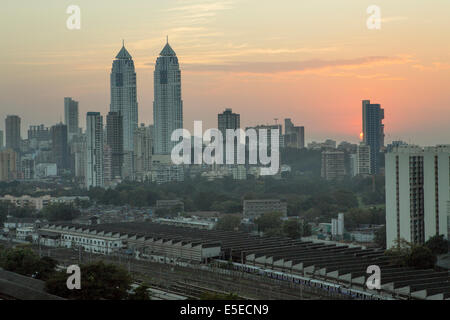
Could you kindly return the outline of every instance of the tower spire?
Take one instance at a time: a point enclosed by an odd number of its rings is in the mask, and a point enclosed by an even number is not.
[[[122,39],[122,44],[124,48],[124,39]]]
[[[168,35],[166,35],[166,42],[168,45]]]

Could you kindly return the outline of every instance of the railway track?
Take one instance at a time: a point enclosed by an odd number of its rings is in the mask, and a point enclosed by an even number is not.
[[[137,279],[145,281],[155,288],[194,299],[198,299],[207,294],[227,294],[231,293],[236,294],[244,299],[266,299],[297,300],[320,299],[325,297],[304,291],[297,287],[271,279],[257,278],[242,274],[242,276],[220,274],[209,270],[203,270],[199,268],[184,267],[155,263],[147,261],[113,256],[107,256],[75,251],[73,249],[55,248],[41,250],[41,254],[49,256],[67,265],[100,261],[104,261],[118,265],[120,265],[129,271]],[[38,254],[38,249],[35,245],[33,248]]]

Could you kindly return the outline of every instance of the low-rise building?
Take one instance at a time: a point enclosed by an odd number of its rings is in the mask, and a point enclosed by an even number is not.
[[[178,199],[173,199],[175,200],[157,200],[156,203],[156,209],[167,209],[178,208],[182,213],[184,210],[184,203],[183,201]]]
[[[35,227],[21,227],[16,229],[16,238],[23,241],[28,240],[28,236],[29,237],[31,241],[31,239],[35,229],[33,228]]]
[[[8,202],[15,205],[17,207],[26,207],[33,208],[37,210],[41,210],[45,207],[50,204],[57,203],[63,203],[68,204],[73,203],[78,200],[83,201],[89,201],[89,197],[85,196],[74,196],[56,197],[52,197],[49,195],[38,197],[32,197],[28,195],[24,195],[19,197],[15,197],[10,195],[5,195],[4,197],[0,197],[0,202]]]
[[[275,199],[266,199],[262,200],[244,200],[243,209],[244,210],[243,214],[244,218],[250,219],[254,219],[259,217],[266,213],[272,213],[276,212],[281,213],[285,218],[287,215],[287,202],[281,200]]]
[[[193,228],[207,230],[212,230],[216,224],[216,221],[205,220],[201,220],[192,218],[178,218],[172,219],[162,218],[159,218],[152,220],[157,223],[171,225],[176,226]]]
[[[13,230],[19,228],[33,227],[41,221],[34,218],[19,218],[8,216],[6,220],[3,224],[5,230]]]

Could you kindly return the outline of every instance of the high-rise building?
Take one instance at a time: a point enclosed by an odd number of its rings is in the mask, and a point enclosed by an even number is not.
[[[321,176],[327,180],[332,180],[341,179],[346,176],[345,161],[345,153],[342,151],[327,150],[322,152],[322,163]]]
[[[422,244],[435,235],[443,235],[448,239],[450,228],[450,196],[449,192],[450,184],[450,145],[432,147],[404,146],[394,147],[391,152],[386,153],[385,157],[386,201],[386,225],[387,247],[390,248],[396,245],[396,240],[403,239],[412,243]]]
[[[4,147],[4,143],[3,132],[4,131],[0,130],[0,150]]]
[[[136,87],[136,76],[134,63],[132,57],[123,45],[112,64],[112,69],[110,78],[111,92],[111,97],[110,112],[119,112],[122,117],[123,125],[123,150],[126,152],[133,152],[133,134],[138,125],[138,108]]]
[[[65,97],[64,100],[64,108],[65,122],[64,122],[67,127],[68,135],[68,139],[69,143],[71,141],[73,136],[79,134],[79,116],[78,101],[73,100],[71,97]]]
[[[363,132],[362,130],[363,138],[363,142],[370,146],[371,173],[375,174],[379,173],[379,157],[381,149],[384,147],[384,126],[382,122],[384,118],[384,109],[381,108],[379,104],[371,104],[369,100],[362,100],[362,116]]]
[[[99,112],[88,112],[86,119],[86,143],[87,149],[86,172],[86,177],[85,182],[88,189],[92,187],[104,187],[103,172],[103,118]]]
[[[21,179],[26,180],[34,179],[35,175],[35,162],[31,154],[28,154],[22,158],[20,162],[20,173]]]
[[[154,76],[154,102],[153,107],[154,129],[155,154],[170,154],[173,147],[179,142],[172,142],[171,139],[172,132],[177,129],[183,128],[183,103],[181,97],[181,74],[178,59],[175,52],[167,42],[156,61]]]
[[[21,138],[21,119],[19,116],[15,115],[8,115],[5,121],[6,141],[6,148],[10,148],[17,152],[20,152]]]
[[[109,146],[111,155],[111,177],[108,177],[112,180],[119,180],[122,178],[123,156],[124,152],[123,141],[123,118],[119,112],[109,112],[107,116],[106,122],[106,144]]]
[[[0,151],[0,181],[8,181],[16,179],[17,175],[17,153],[12,149],[5,149]]]
[[[305,147],[305,135],[304,126],[296,126],[292,123],[291,119],[287,118],[286,120],[285,118],[285,134],[284,138],[285,146],[291,148],[295,148],[300,149]]]
[[[70,146],[71,153],[73,161],[73,167],[72,171],[74,175],[77,180],[81,185],[85,185],[85,179],[87,172],[86,162],[87,158],[87,150],[86,152],[87,147],[86,136],[85,134],[81,134],[73,137]]]
[[[70,169],[70,162],[68,142],[67,135],[67,126],[61,123],[51,127],[52,151],[54,161],[57,165],[58,172],[60,173],[65,170]]]
[[[357,170],[356,174],[363,175],[370,175],[371,173],[370,158],[370,146],[366,144],[362,141],[357,147],[356,153],[357,165]]]
[[[112,156],[112,149],[109,145],[105,144],[104,143],[103,156],[103,168],[104,186],[105,188],[109,188],[114,186],[114,180],[112,170],[112,165],[113,167],[112,161],[113,157]]]
[[[235,130],[240,128],[240,115],[232,112],[232,108],[227,108],[224,112],[218,115],[218,130],[222,133],[224,145],[223,153],[224,157],[223,163],[226,163],[226,130],[229,129]],[[237,136],[234,139],[234,164],[237,164],[237,159],[238,141],[239,143]]]
[[[282,148],[285,146],[285,142],[284,137],[282,133],[282,125],[280,124],[276,124],[274,125],[258,125],[254,127],[247,127],[246,130],[250,129],[254,129],[257,133],[258,137],[258,144],[259,146],[262,142],[260,140],[261,135],[259,134],[263,133],[259,130],[266,130],[266,141],[268,148],[270,148],[272,143],[272,131],[277,130],[278,130],[279,139],[279,147]]]
[[[235,130],[239,128],[240,128],[240,115],[235,113],[233,113],[231,108],[226,108],[224,112],[220,114],[218,114],[218,128],[221,132],[225,141],[226,137],[226,130],[229,129]]]
[[[39,125],[33,125],[29,126],[28,133],[28,140],[30,140],[30,141],[34,139],[38,141],[46,141],[51,140],[51,137],[49,128],[44,126],[43,124]]]
[[[136,131],[134,137],[135,138],[134,145],[134,157],[135,165],[134,163],[135,173],[135,178],[140,181],[143,181],[147,173],[151,170],[152,160],[153,136],[153,126],[146,126],[142,124]]]

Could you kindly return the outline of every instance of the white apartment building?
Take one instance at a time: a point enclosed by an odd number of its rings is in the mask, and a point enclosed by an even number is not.
[[[371,170],[371,162],[370,147],[367,143],[362,142],[358,145],[356,154],[357,160],[357,174],[362,175],[369,175],[372,173]]]
[[[433,147],[403,146],[396,147],[390,152],[386,154],[386,224],[387,248],[394,246],[396,240],[402,238],[410,242],[419,243],[424,243],[431,237],[435,235],[444,235],[448,240],[450,217],[450,196],[449,192],[450,180],[450,144]]]
[[[359,175],[370,175],[371,173],[370,156],[371,158],[370,151],[370,146],[363,142],[361,142],[356,149],[356,153],[350,155],[350,173],[352,177]]]

